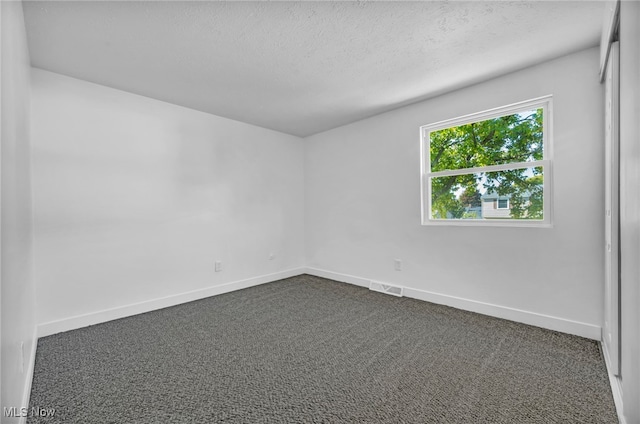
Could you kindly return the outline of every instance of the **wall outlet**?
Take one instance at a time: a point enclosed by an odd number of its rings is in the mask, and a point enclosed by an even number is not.
[[[220,261],[215,261],[215,272],[219,272],[222,271],[222,262]]]
[[[396,271],[401,271],[402,269],[402,261],[399,259],[394,259],[394,267]]]

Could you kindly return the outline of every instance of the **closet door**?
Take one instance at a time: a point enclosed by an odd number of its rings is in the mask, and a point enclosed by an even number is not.
[[[620,270],[619,249],[620,245],[619,212],[619,42],[611,44],[611,50],[606,68],[605,111],[605,296],[603,342],[608,355],[612,373],[620,376]]]

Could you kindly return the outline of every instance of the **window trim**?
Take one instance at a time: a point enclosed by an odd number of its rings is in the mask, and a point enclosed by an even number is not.
[[[469,226],[497,226],[549,228],[553,226],[553,171],[552,167],[553,151],[552,141],[553,117],[552,109],[553,103],[552,94],[540,97],[450,119],[440,121],[420,127],[421,183],[421,217],[422,225]],[[543,188],[543,220],[507,219],[496,218],[488,219],[432,219],[431,214],[431,188],[430,179],[436,177],[462,175],[480,172],[489,172],[536,167],[544,167]],[[482,121],[529,110],[534,108],[543,108],[543,159],[531,162],[519,162],[488,166],[431,172],[430,167],[430,132]]]
[[[499,210],[506,210],[510,209],[510,202],[508,198],[506,199],[501,199],[506,201],[506,207],[500,207],[500,202],[501,200],[499,196],[496,200],[496,209]]]

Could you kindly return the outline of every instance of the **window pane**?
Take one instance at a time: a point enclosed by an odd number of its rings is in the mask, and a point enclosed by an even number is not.
[[[431,188],[431,219],[468,219],[481,220],[500,219],[543,220],[543,166],[534,167],[451,176],[434,177],[430,178]]]
[[[454,170],[520,162],[529,162],[543,159],[543,108],[538,108],[500,117],[430,132],[429,136],[430,144],[430,159],[431,173],[446,170]]]

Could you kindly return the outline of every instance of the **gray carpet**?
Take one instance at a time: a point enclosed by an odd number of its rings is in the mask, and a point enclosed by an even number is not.
[[[598,344],[590,340],[406,298],[398,298],[330,280],[304,275],[157,311],[39,339],[30,407],[56,408],[54,418],[29,418],[28,423],[462,423],[617,423],[613,400]]]

